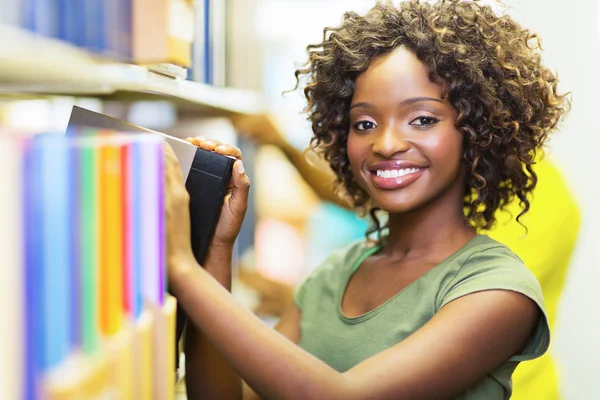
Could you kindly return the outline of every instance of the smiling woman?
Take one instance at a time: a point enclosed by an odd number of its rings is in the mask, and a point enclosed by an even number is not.
[[[274,333],[237,304],[226,291],[231,285],[231,250],[246,207],[248,183],[242,167],[238,168],[217,229],[229,240],[213,243],[204,270],[196,266],[181,228],[185,199],[169,202],[178,205],[177,217],[169,221],[172,249],[169,259],[169,277],[175,294],[197,328],[185,352],[194,367],[187,370],[188,393],[193,397],[240,398],[242,380],[264,398],[343,399],[414,399],[445,398],[468,399],[509,399],[512,391],[511,376],[519,363],[539,357],[548,350],[550,336],[541,287],[520,259],[505,246],[478,231],[493,225],[495,212],[516,197],[524,214],[530,205],[527,196],[537,184],[532,167],[537,153],[569,104],[556,91],[557,79],[541,64],[538,48],[532,44],[533,35],[509,18],[495,16],[491,9],[476,2],[449,1],[434,3],[414,1],[404,2],[397,7],[381,2],[364,16],[348,12],[340,27],[326,29],[322,44],[309,46],[309,64],[295,76],[307,75],[306,97],[314,134],[312,144],[323,153],[356,207],[388,211],[388,230],[376,240],[360,240],[334,253],[299,286],[293,305],[284,313]],[[182,196],[181,181],[172,178],[170,196]],[[214,149],[227,148],[213,142]]]

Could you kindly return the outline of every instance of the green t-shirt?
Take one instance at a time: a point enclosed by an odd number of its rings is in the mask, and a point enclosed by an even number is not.
[[[498,289],[516,291],[532,299],[539,307],[543,313],[524,352],[510,358],[470,389],[458,396],[457,399],[509,399],[511,394],[511,375],[519,362],[541,356],[548,350],[550,334],[544,307],[542,292],[536,279],[519,258],[505,246],[484,235],[478,235],[458,251],[422,276],[386,302],[370,312],[354,318],[347,318],[341,311],[342,297],[349,279],[365,258],[377,252],[379,247],[369,247],[366,241],[357,242],[345,249],[334,253],[308,276],[296,292],[296,302],[301,311],[301,337],[300,346],[338,371],[345,372],[362,361],[402,341],[429,321],[439,309],[452,300],[481,290]]]

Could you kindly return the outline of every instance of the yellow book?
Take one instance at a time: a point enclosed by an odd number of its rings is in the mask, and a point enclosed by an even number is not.
[[[100,175],[99,179],[100,185],[100,266],[99,270],[100,286],[99,294],[100,298],[99,306],[100,326],[103,335],[109,337],[119,332],[123,319],[123,278],[122,273],[123,269],[122,194],[121,153],[121,146],[117,144],[105,143],[100,149]]]
[[[144,310],[135,323],[134,328],[133,359],[134,371],[133,391],[135,399],[144,400],[152,400],[154,391],[153,379],[153,365],[155,361],[153,358],[153,333],[154,321],[153,314],[148,310]]]
[[[91,357],[81,353],[77,353],[72,355],[64,362],[56,368],[52,370],[44,376],[43,388],[44,398],[47,400],[68,400],[113,398],[116,393],[111,386],[109,358],[102,356]]]
[[[167,296],[162,307],[154,303],[148,302],[148,308],[154,316],[153,337],[153,367],[154,399],[174,400],[175,390],[175,324],[177,304],[175,298],[171,296]]]
[[[110,372],[110,377],[112,384],[118,392],[118,398],[123,400],[134,399],[134,327],[127,323],[119,332],[111,337],[106,343],[106,351],[109,356]]]

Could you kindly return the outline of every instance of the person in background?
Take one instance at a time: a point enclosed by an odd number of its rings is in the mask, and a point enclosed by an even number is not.
[[[537,180],[533,167],[546,139],[569,106],[566,97],[557,93],[557,78],[543,66],[532,34],[507,17],[497,17],[490,8],[476,2],[442,1],[436,3],[409,1],[396,6],[380,2],[364,16],[347,12],[341,26],[327,29],[320,45],[309,46],[309,64],[296,74],[309,77],[305,91],[314,134],[312,144],[323,152],[353,207],[378,208],[388,213],[386,229],[376,224],[377,238],[362,240],[334,253],[303,282],[274,332],[231,298],[231,254],[247,205],[249,182],[240,161],[235,163],[231,191],[226,198],[204,269],[198,267],[190,249],[188,199],[180,171],[171,153],[167,170],[167,228],[169,283],[198,333],[186,346],[186,380],[191,398],[241,398],[244,381],[250,397],[279,398],[408,398],[509,399],[512,393],[511,376],[519,363],[540,357],[548,350],[550,334],[541,288],[532,273],[509,248],[481,232],[493,226],[498,212],[514,197],[519,198],[517,221],[526,217]],[[217,143],[193,139],[199,147],[240,158],[239,150]]]

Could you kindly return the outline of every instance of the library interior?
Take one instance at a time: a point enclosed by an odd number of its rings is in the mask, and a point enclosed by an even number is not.
[[[600,131],[594,123],[600,80],[595,78],[600,60],[600,0],[0,0],[0,272],[0,302],[0,399],[122,399],[337,398],[593,400],[600,392],[596,369],[600,354],[600,293],[600,187],[593,161],[600,146]]]

